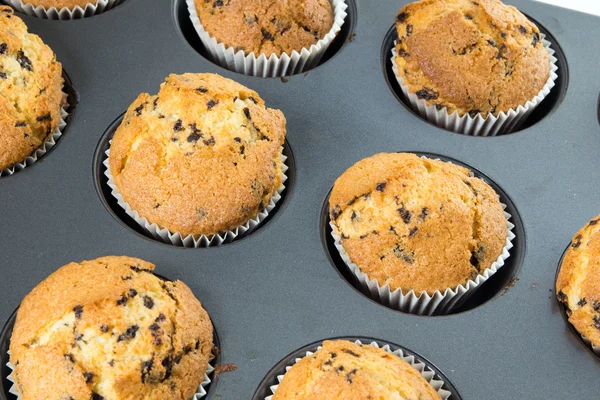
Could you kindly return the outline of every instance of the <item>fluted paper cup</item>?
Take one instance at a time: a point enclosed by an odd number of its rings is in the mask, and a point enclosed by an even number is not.
[[[42,6],[35,6],[23,0],[5,0],[6,4],[10,5],[17,10],[28,15],[44,19],[59,20],[69,20],[90,17],[108,10],[120,4],[123,0],[101,0],[91,1],[83,7],[79,6],[76,6],[72,8],[64,7],[59,9],[53,6],[47,9]]]

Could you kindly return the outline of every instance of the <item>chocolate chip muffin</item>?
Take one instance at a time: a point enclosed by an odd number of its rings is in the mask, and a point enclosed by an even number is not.
[[[14,368],[15,385],[22,400],[47,399],[100,399],[113,400],[138,398],[187,400],[195,393],[205,374],[212,346],[212,325],[208,315],[185,283],[164,281],[152,274],[154,265],[136,258],[124,257],[104,257],[96,260],[68,264],[49,276],[26,296],[19,309],[10,344],[10,361]]]
[[[184,235],[209,235],[232,230],[253,218],[264,209],[282,183],[281,151],[285,136],[285,118],[280,111],[266,108],[264,102],[257,93],[233,81],[214,74],[184,74],[169,76],[157,96],[143,94],[132,104],[115,134],[110,149],[110,170],[117,188],[131,208],[152,223]]]
[[[507,240],[508,228],[503,208],[495,191],[484,181],[471,175],[468,169],[451,163],[423,158],[407,153],[381,153],[360,161],[351,167],[336,180],[329,201],[331,221],[344,249],[352,261],[371,279],[376,279],[380,286],[389,285],[392,291],[399,289],[404,293],[414,290],[417,295],[425,291],[430,294],[463,285],[489,268],[501,254]]]
[[[99,0],[21,0],[25,4],[30,4],[36,7],[43,6],[46,10],[54,7],[59,10],[63,8],[73,9],[78,6],[84,8],[89,4],[96,4]]]
[[[574,237],[570,246],[564,256],[556,284],[557,299],[565,305],[569,321],[579,333],[591,341],[592,345],[600,347],[600,219],[600,215],[586,224]]]
[[[439,109],[446,107],[449,114],[457,111],[461,116],[467,113],[474,117],[479,114],[485,118],[488,114],[496,115],[525,104],[539,93],[549,79],[550,69],[549,53],[542,43],[539,29],[514,7],[505,5],[498,0],[424,0],[409,4],[399,11],[396,18],[398,37],[395,59],[400,76],[409,87],[409,92],[426,101],[429,106],[435,106]]]
[[[63,86],[62,69],[53,52],[37,35],[29,33],[26,26],[21,19],[14,14],[12,8],[0,5],[0,171],[22,161],[44,143],[52,133],[56,131],[60,121],[61,106],[63,102]]]
[[[273,396],[273,400],[296,400],[317,399],[340,400],[390,399],[423,400],[438,400],[442,398],[420,373],[409,364],[397,356],[386,351],[369,345],[360,345],[344,340],[324,341],[322,348],[312,355],[304,357],[287,372]]]
[[[233,48],[237,51],[242,50],[247,54],[251,53],[268,55],[273,54],[279,56],[283,53],[291,54],[293,50],[299,52],[304,48],[309,48],[325,36],[332,29],[334,18],[333,8],[330,0],[292,0],[284,1],[262,0],[219,0],[213,1],[195,0],[196,7],[200,22],[205,30],[220,43]]]

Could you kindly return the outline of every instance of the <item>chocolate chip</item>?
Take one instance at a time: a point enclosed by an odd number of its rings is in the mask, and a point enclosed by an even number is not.
[[[251,120],[251,116],[249,108],[247,108],[247,107],[243,109],[244,115],[245,115],[247,119]]]
[[[198,141],[201,137],[201,135],[197,133],[193,132],[187,138],[188,143],[193,143]]]
[[[40,122],[45,121],[50,121],[52,118],[50,113],[49,113],[36,117],[36,120]]]
[[[235,142],[239,143],[241,142],[241,138],[239,137],[235,137],[233,138]]]
[[[1,45],[0,43],[0,55],[2,55],[6,54],[8,47],[6,43],[2,43]]]
[[[336,371],[340,372],[344,371],[344,367],[345,366],[341,365],[337,367]]]
[[[593,316],[593,327],[594,327],[599,330],[600,330],[600,316]]]
[[[116,301],[116,304],[120,306],[122,306],[126,305],[128,300],[127,296],[124,295]]]
[[[574,240],[572,244],[571,243],[571,247],[575,249],[581,246],[582,235],[577,235]]]
[[[119,342],[135,338],[138,330],[139,330],[139,326],[137,325],[133,325],[129,327],[128,327],[125,333],[122,334],[118,336],[117,342]]]
[[[412,217],[412,213],[409,210],[405,209],[403,203],[401,207],[397,209],[397,211],[400,215],[404,223],[406,224],[410,223]]]
[[[465,14],[464,17],[465,19],[469,20],[473,20],[473,17],[469,14]]]
[[[141,374],[142,382],[145,383],[146,383],[146,379],[148,374],[150,373],[153,366],[153,360],[151,359],[152,360],[142,362],[141,370]]]
[[[438,98],[439,97],[439,93],[438,93],[434,90],[430,88],[424,87],[424,88],[416,92],[416,96],[420,99],[430,100],[434,100]]]
[[[143,110],[146,103],[144,103],[142,104],[136,108],[135,109],[136,114],[137,116],[141,116],[142,112],[142,110]]]
[[[395,235],[397,235],[397,233],[394,227],[392,226],[390,226],[389,230]]]
[[[182,120],[178,119],[175,124],[174,123],[173,130],[174,132],[178,132],[183,130],[183,124]]]
[[[409,237],[413,237],[417,232],[418,231],[418,227],[416,227],[412,228],[409,232]]]
[[[138,293],[135,289],[130,289],[128,295],[130,298],[134,298]]]
[[[565,292],[559,291],[557,294],[557,299],[561,302],[566,303],[567,301],[567,296],[563,293]],[[599,305],[600,307],[600,304]]]
[[[590,227],[591,226],[597,225],[599,221],[597,220],[591,220],[589,223]]]
[[[330,210],[330,213],[331,217],[334,221],[338,219],[342,211],[340,207],[337,205]]]
[[[404,23],[408,17],[408,14],[406,12],[402,12],[397,15],[397,21],[401,23]]]
[[[205,87],[201,86],[197,88],[196,91],[198,91],[200,93],[207,93],[208,91]]]
[[[408,37],[412,35],[413,31],[413,25],[411,24],[407,24],[406,29],[406,36]]]
[[[491,39],[487,40],[487,42],[493,47],[497,47],[497,45],[495,41]]]
[[[424,209],[423,207],[420,216],[419,214],[419,219],[424,220],[425,220],[429,213],[428,207],[424,207]]]
[[[102,396],[94,392],[92,394],[92,400],[104,400],[106,399]]]
[[[264,38],[267,40],[273,41],[274,39],[273,35],[267,30],[265,28],[261,28],[261,32]]]
[[[352,377],[356,374],[357,370],[358,369],[352,369],[346,376],[346,378],[349,383],[353,383]]]
[[[223,7],[224,5],[223,0],[215,0],[213,3],[213,7],[215,8],[219,7]]]
[[[23,52],[24,51],[19,51],[17,55],[17,60],[22,68],[29,71],[33,71],[33,67],[31,61]]]
[[[69,353],[65,353],[67,354],[64,354],[65,359],[70,362],[72,363],[76,363],[75,362],[73,355]]]
[[[539,33],[535,32],[533,34],[532,42],[532,46],[535,47],[540,41],[540,37]]]
[[[146,295],[144,295],[143,298],[143,302],[145,307],[149,309],[152,309],[154,306],[154,302],[152,298]]]
[[[248,99],[252,101],[254,104],[258,104],[258,102],[253,96],[249,96]]]
[[[585,298],[581,298],[578,302],[578,306],[582,307],[586,305],[587,304],[587,300]]]
[[[163,315],[165,314],[160,313],[156,319],[155,318],[155,322],[161,322],[165,320],[167,318]]]
[[[500,59],[504,57],[504,54],[506,50],[506,45],[504,44],[502,44],[498,50],[498,52],[496,56],[497,59]]]
[[[518,28],[521,33],[525,34],[527,33],[527,29],[523,26],[521,25],[520,24]]]
[[[203,143],[207,146],[214,146],[216,144],[215,139],[212,135],[209,139],[203,140]]]
[[[504,32],[502,32],[501,35],[502,38],[506,38],[507,36],[508,35]]]
[[[77,319],[81,319],[81,316],[83,311],[83,307],[82,305],[78,305],[73,308],[73,312],[75,313],[75,318]]]
[[[83,372],[83,375],[85,379],[86,384],[88,384],[92,383],[95,376],[95,374],[90,372]]]
[[[405,58],[403,57],[408,57],[410,56],[410,52],[409,54],[405,49],[401,48],[398,52],[398,56]]]
[[[342,349],[343,352],[347,354],[352,355],[352,356],[360,358],[360,355],[356,353],[349,349]]]
[[[106,325],[101,325],[100,327],[100,331],[104,333],[107,333],[109,329],[110,328]]]
[[[210,110],[219,103],[217,102],[219,101],[212,100],[212,99],[207,102],[207,109]]]
[[[0,70],[0,79],[7,79],[7,74],[5,72],[1,72]]]
[[[383,192],[386,186],[386,182],[382,182],[378,184],[377,183],[376,190],[382,192]]]
[[[592,307],[596,312],[600,312],[600,302],[599,302],[595,300],[592,303]],[[560,293],[562,293],[561,291]]]

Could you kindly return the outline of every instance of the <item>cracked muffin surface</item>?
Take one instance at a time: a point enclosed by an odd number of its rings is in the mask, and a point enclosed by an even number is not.
[[[167,282],[152,274],[155,265],[136,258],[109,256],[90,261],[67,264],[44,280],[25,297],[19,309],[10,344],[10,360],[14,367],[15,384],[22,399],[77,400],[172,399],[187,400],[192,396],[203,379],[211,352],[213,328],[208,315],[189,288],[181,281]]]
[[[241,50],[248,54],[253,52],[257,54],[275,54],[279,56],[283,53],[291,54],[293,50],[300,51],[315,44],[327,34],[333,25],[333,9],[330,0],[218,0],[214,1],[196,0],[195,2],[200,21],[205,30],[220,43],[233,48],[237,51]]]
[[[52,50],[35,34],[28,33],[27,27],[20,18],[15,15],[9,6],[0,6],[0,170],[10,167],[16,163],[21,162],[43,144],[51,134],[55,132],[60,122],[60,111],[63,100],[62,86],[63,88],[62,67]]]
[[[594,346],[600,346],[600,215],[587,223],[574,237],[562,261],[556,285],[557,299],[566,306],[569,321],[579,333],[591,341]]]
[[[285,375],[274,395],[272,400],[296,400],[317,399],[340,400],[390,399],[417,400],[440,400],[441,396],[436,391],[411,365],[397,356],[379,348],[365,344],[361,345],[343,340],[323,341],[322,348],[298,361]]]
[[[282,170],[281,151],[285,137],[285,118],[279,110],[268,109],[257,93],[231,80],[212,74],[184,74],[169,76],[157,96],[142,94],[130,107],[114,136],[110,149],[109,166],[116,185],[126,202],[143,217],[153,223],[184,235],[210,235],[234,229],[253,218],[267,206],[272,196],[282,184]]]
[[[421,158],[411,153],[381,153],[357,162],[336,180],[329,200],[330,218],[345,250],[352,261],[371,279],[376,279],[380,286],[389,285],[392,291],[400,288],[404,293],[413,290],[418,294],[424,291],[431,293],[463,285],[490,267],[500,255],[507,239],[508,229],[502,206],[496,193],[487,183],[471,174],[468,169],[448,162]]]
[[[550,72],[550,61],[548,52],[542,43],[539,29],[514,7],[505,5],[498,0],[424,0],[409,4],[399,11],[396,18],[398,40],[396,45],[398,73],[409,87],[409,91],[439,109],[447,106],[449,114],[457,110],[460,116],[468,112],[473,117],[480,113],[485,118],[489,113],[496,115],[525,104],[539,93],[547,82]]]

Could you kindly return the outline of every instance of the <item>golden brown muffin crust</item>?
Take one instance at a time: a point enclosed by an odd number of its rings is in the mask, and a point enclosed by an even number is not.
[[[381,286],[389,284],[393,291],[400,287],[404,293],[414,289],[415,293],[441,291],[463,285],[491,266],[501,254],[507,238],[507,222],[496,192],[483,180],[471,176],[468,169],[446,162],[422,158],[410,153],[381,153],[357,162],[336,180],[329,201],[331,219],[351,260],[371,279],[376,279]]]
[[[74,9],[77,5],[85,9],[86,4],[91,4],[96,5],[98,2],[98,0],[23,0],[23,3],[27,4],[31,4],[36,7],[41,6],[48,10],[53,7],[59,10],[63,8]]]
[[[49,135],[54,133],[60,121],[60,110],[63,97],[62,88],[63,84],[61,63],[57,62],[53,52],[37,35],[28,33],[26,25],[13,12],[12,8],[0,5],[0,170],[10,167],[14,164],[22,161],[44,143]]]
[[[27,295],[20,306],[10,344],[10,360],[14,367],[15,384],[23,400],[46,399],[58,400],[69,399],[81,400],[98,399],[113,400],[136,399],[176,399],[187,400],[194,394],[206,371],[212,345],[212,325],[206,312],[188,287],[180,281],[170,282],[164,281],[152,274],[155,265],[136,258],[111,256],[64,266],[48,277]]]
[[[123,197],[132,208],[151,222],[186,235],[209,235],[234,229],[257,215],[268,203],[282,183],[281,147],[285,137],[285,118],[279,110],[267,109],[257,93],[231,80],[212,74],[169,75],[157,96],[143,94],[131,105],[113,138],[110,157],[110,170]]]
[[[558,300],[565,304],[570,323],[574,326],[579,333],[587,338],[596,346],[600,346],[600,215],[590,221],[575,235],[563,259],[557,280],[556,289]]]
[[[237,51],[242,50],[247,54],[253,52],[257,55],[262,53],[269,55],[273,53],[279,56],[283,53],[291,54],[294,49],[299,52],[304,48],[309,48],[325,36],[331,29],[333,25],[333,10],[330,0],[213,0],[195,0],[200,21],[205,30],[220,43],[233,48]]]
[[[397,356],[370,345],[360,345],[344,340],[324,341],[322,348],[316,351],[313,355],[304,357],[287,372],[274,395],[273,400],[298,400],[317,399],[340,400],[393,399],[416,400],[440,400],[441,396],[436,391],[412,366]]]
[[[549,53],[542,44],[539,29],[514,7],[505,5],[498,0],[424,0],[409,4],[400,10],[396,19],[398,37],[396,62],[401,76],[409,86],[410,92],[427,101],[428,105],[447,107],[450,113],[457,111],[461,115],[469,113],[474,116],[481,113],[485,118],[489,112],[495,115],[525,104],[539,93],[548,80],[550,71]]]

